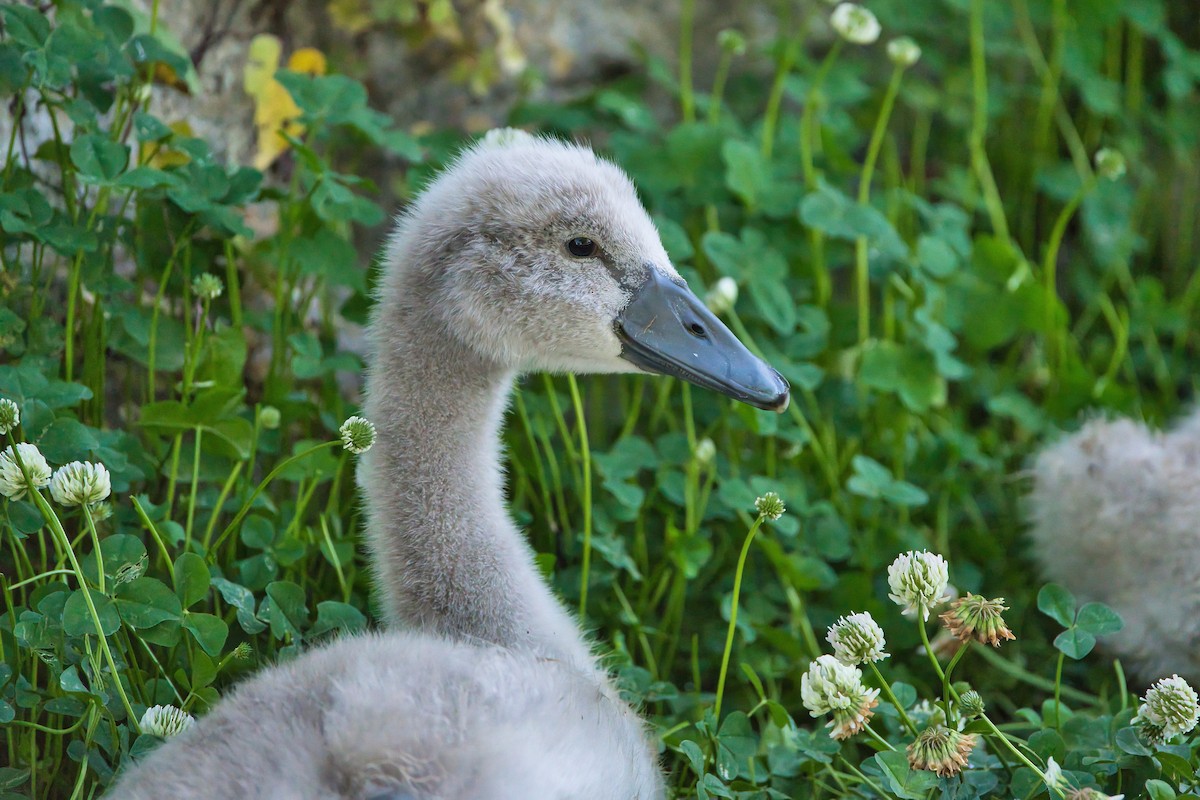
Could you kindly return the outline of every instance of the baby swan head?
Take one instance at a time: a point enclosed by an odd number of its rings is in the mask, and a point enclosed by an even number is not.
[[[385,293],[404,295],[401,304],[420,303],[444,332],[489,361],[517,371],[648,372],[673,375],[764,409],[784,410],[790,386],[778,372],[749,352],[688,288],[673,266],[628,177],[619,168],[580,146],[507,129],[492,132],[462,155],[428,187],[400,223],[389,253],[392,272],[385,277]]]

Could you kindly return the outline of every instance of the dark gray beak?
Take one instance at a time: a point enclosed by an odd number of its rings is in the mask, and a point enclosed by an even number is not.
[[[649,276],[615,320],[615,330],[622,343],[621,357],[646,371],[674,376],[764,410],[785,411],[789,401],[789,384],[776,370],[750,352],[724,324],[685,285],[677,284],[657,269],[649,268]]]

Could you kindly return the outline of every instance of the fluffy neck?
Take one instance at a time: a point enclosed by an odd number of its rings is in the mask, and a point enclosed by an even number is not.
[[[397,287],[376,313],[373,354],[364,409],[379,431],[378,442],[365,458],[360,475],[367,499],[368,529],[386,615],[391,624],[467,640],[479,640],[567,660],[589,670],[594,663],[577,626],[548,589],[534,566],[531,550],[508,517],[503,500],[499,434],[513,378],[512,372],[485,360],[443,330],[437,316],[422,306],[419,287]]]

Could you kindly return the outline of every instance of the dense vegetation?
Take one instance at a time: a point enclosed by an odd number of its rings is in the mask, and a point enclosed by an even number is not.
[[[780,4],[777,39],[748,50],[736,33],[723,34],[715,87],[692,85],[690,3],[684,0],[680,64],[658,62],[563,105],[518,104],[512,125],[592,140],[634,176],[675,263],[699,292],[731,277],[740,297],[722,313],[736,332],[782,370],[796,390],[789,414],[758,412],[668,379],[528,376],[518,388],[508,430],[512,506],[556,589],[593,630],[622,686],[653,722],[678,796],[1034,797],[1049,792],[1043,775],[1054,758],[1070,787],[1166,798],[1191,786],[1199,760],[1186,737],[1155,746],[1129,726],[1137,705],[1119,666],[1091,646],[1120,623],[1100,606],[1079,614],[1065,590],[1040,587],[1022,550],[1021,471],[1033,449],[1092,408],[1164,420],[1193,394],[1200,178],[1200,35],[1189,0],[870,0],[884,34],[863,46],[829,33],[825,6]],[[97,797],[120,764],[161,741],[138,723],[156,703],[201,715],[240,675],[374,619],[350,454],[337,446],[339,424],[354,411],[361,358],[346,332],[364,321],[373,276],[355,254],[355,236],[386,219],[370,182],[353,175],[346,154],[371,148],[389,157],[402,191],[411,192],[465,140],[453,131],[417,138],[369,107],[363,85],[345,75],[274,74],[302,116],[278,145],[286,170],[217,164],[207,143],[156,113],[154,97],[192,69],[161,17],[143,17],[97,0],[59,0],[49,12],[24,4],[0,5],[0,99],[10,113],[0,185],[0,396],[15,402],[22,418],[3,443],[33,442],[54,468],[79,459],[106,465],[113,495],[98,506],[65,506],[47,491],[0,501],[0,798]],[[963,728],[980,737],[966,771],[941,777],[908,765],[909,728],[960,716],[965,686],[945,686],[920,644],[927,633],[889,599],[888,566],[904,550],[942,553],[957,590],[1004,597],[1014,641],[966,650],[952,677],[978,691],[988,712]],[[886,682],[869,731],[838,742],[801,702],[801,677],[823,651],[827,625],[868,610],[887,632]],[[788,508],[777,521],[758,517],[754,499],[776,491]],[[924,49],[915,65],[885,43],[909,35]]]

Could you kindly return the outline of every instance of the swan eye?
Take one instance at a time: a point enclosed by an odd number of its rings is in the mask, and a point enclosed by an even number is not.
[[[572,256],[580,258],[592,257],[598,249],[596,244],[592,239],[585,237],[576,237],[571,239],[565,244],[568,251]]]

